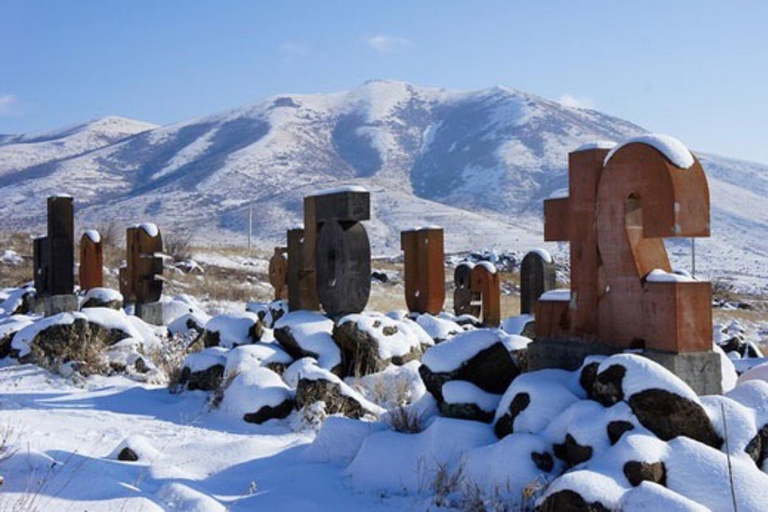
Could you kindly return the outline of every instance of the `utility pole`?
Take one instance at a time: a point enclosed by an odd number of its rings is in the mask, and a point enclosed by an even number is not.
[[[252,228],[253,216],[252,201],[249,201],[248,227],[248,251],[250,255],[252,245]]]

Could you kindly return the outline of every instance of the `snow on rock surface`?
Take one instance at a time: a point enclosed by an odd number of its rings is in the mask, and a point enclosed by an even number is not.
[[[247,422],[260,424],[271,419],[278,419],[286,417],[293,409],[293,392],[277,374],[267,368],[257,367],[243,372],[229,375],[234,375],[224,391],[224,395],[219,407],[223,413],[243,418]]]
[[[610,150],[616,147],[617,144],[613,141],[604,140],[596,141],[585,143],[573,150],[573,152],[577,152],[598,149],[605,149]]]
[[[443,397],[445,403],[450,405],[461,404],[474,404],[483,411],[489,413],[494,412],[498,406],[501,396],[486,392],[469,382],[464,381],[454,380],[445,383],[442,388]]]
[[[677,282],[694,282],[695,280],[689,275],[680,274],[680,273],[669,272],[659,269],[654,269],[646,275],[645,280],[648,282],[664,283]]]
[[[455,322],[446,318],[438,317],[428,314],[420,314],[415,321],[435,342],[441,342],[463,331],[462,327]]]
[[[213,346],[217,345],[227,348],[231,348],[256,342],[260,340],[263,332],[260,320],[257,314],[246,312],[236,312],[218,315],[210,319],[205,325],[205,330],[206,346]]]
[[[694,158],[692,154],[684,144],[675,138],[668,135],[658,134],[646,134],[628,138],[612,149],[605,158],[604,164],[607,165],[611,158],[623,147],[629,144],[636,143],[640,143],[650,145],[660,152],[671,162],[677,167],[681,169],[689,169],[694,163]]]
[[[367,334],[376,341],[376,348],[378,352],[378,357],[383,360],[389,360],[405,356],[415,349],[420,348],[420,339],[412,334],[412,330],[407,327],[403,327],[402,322],[395,320],[380,313],[363,313],[361,314],[353,314],[342,317],[337,323],[338,328],[347,324],[354,324],[361,331]]]
[[[493,345],[500,342],[509,350],[520,350],[526,347],[530,340],[521,336],[511,335],[497,329],[480,329],[472,331],[463,332],[444,342],[436,345],[428,350],[422,358],[422,363],[434,372],[450,372],[457,369],[461,365],[482,351],[489,348]]]
[[[320,367],[332,370],[341,364],[341,353],[332,336],[334,322],[320,313],[307,311],[294,311],[284,315],[274,324],[274,333],[276,338],[291,356],[298,359],[307,356],[315,357]]]
[[[101,242],[101,237],[100,233],[96,230],[94,229],[86,229],[84,232],[84,236],[88,237],[93,244],[97,244]]]

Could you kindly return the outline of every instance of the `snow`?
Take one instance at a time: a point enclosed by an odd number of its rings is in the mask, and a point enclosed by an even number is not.
[[[84,236],[88,237],[93,244],[97,244],[101,242],[101,237],[100,233],[96,230],[94,229],[86,229],[84,232]]]
[[[497,270],[496,266],[492,263],[488,261],[480,261],[475,263],[475,266],[479,266],[486,269],[490,274],[496,274]]]
[[[417,317],[415,321],[434,341],[443,341],[463,331],[462,327],[453,321],[448,319],[427,314],[422,314]]]
[[[339,416],[331,416],[324,422],[312,444],[303,452],[302,458],[308,462],[327,463],[342,466],[348,465],[356,455],[363,441],[372,434],[383,431],[387,428],[383,423],[375,422],[359,421]]]
[[[225,390],[219,409],[225,414],[229,414],[241,418],[248,413],[254,413],[267,406],[275,407],[292,398],[292,392],[282,379],[274,372],[266,368],[251,368],[243,373],[236,373]]]
[[[17,254],[14,250],[4,250],[0,258],[0,262],[6,265],[15,266],[19,265],[23,262],[23,258]]]
[[[116,460],[122,451],[127,448],[133,451],[138,457],[140,463],[152,463],[162,458],[162,452],[155,448],[147,438],[139,434],[132,434],[120,443],[112,452],[108,457],[112,459]]]
[[[483,390],[471,383],[466,381],[453,380],[445,383],[441,389],[445,402],[449,404],[475,404],[482,410],[486,412],[494,412],[498,406],[501,396],[483,391]]]
[[[668,135],[658,134],[646,134],[628,138],[611,150],[605,158],[604,165],[608,165],[611,158],[623,147],[629,144],[636,143],[646,144],[653,147],[663,154],[667,159],[677,167],[681,169],[687,169],[694,165],[695,160],[693,156],[686,146],[681,142],[675,138]]]
[[[564,289],[557,289],[555,290],[551,290],[544,293],[539,297],[539,301],[556,301],[571,302],[571,291]]]
[[[139,224],[138,223],[135,227],[139,228],[145,231],[149,236],[154,238],[159,234],[159,230],[156,224],[147,222]]]
[[[548,487],[542,498],[543,499],[557,492],[565,490],[571,490],[576,492],[584,498],[589,503],[598,502],[610,510],[617,510],[621,498],[625,489],[619,485],[615,479],[610,476],[588,470],[578,470],[567,473],[556,480]]]
[[[239,346],[229,351],[226,356],[226,365],[224,375],[225,378],[232,375],[247,372],[253,369],[272,364],[288,365],[292,363],[293,359],[276,343],[255,343],[253,344]]]
[[[422,358],[422,363],[435,373],[451,372],[459,367],[478,353],[497,343],[502,342],[501,331],[494,329],[478,329],[478,330],[463,332],[430,348]]]
[[[353,192],[357,193],[368,192],[368,190],[364,187],[356,185],[346,185],[342,186],[324,189],[314,192],[304,197],[315,197],[319,196],[335,194],[340,193]]]
[[[379,313],[352,314],[342,317],[338,322],[339,326],[349,323],[355,323],[360,330],[368,334],[377,341],[378,354],[381,359],[386,360],[404,356],[420,346],[420,341],[418,337],[413,335],[414,327],[404,326],[404,322],[400,322]],[[394,334],[387,335],[383,333],[386,328],[395,330]]]
[[[552,257],[549,251],[545,249],[539,248],[535,248],[531,250],[526,254],[534,254],[538,256],[542,260],[546,263],[552,263],[553,261]]]
[[[287,313],[280,318],[274,325],[274,330],[288,328],[291,334],[302,350],[318,355],[318,364],[323,368],[332,369],[341,363],[341,353],[331,334],[334,326],[334,322],[320,313],[300,310]]]
[[[678,273],[673,273],[667,272],[661,269],[653,269],[645,278],[647,282],[665,283],[676,282],[693,282],[694,280],[691,276]]]
[[[741,384],[754,380],[760,380],[764,382],[768,383],[768,362],[765,362],[754,367],[745,372],[738,377],[738,383]]]
[[[520,335],[526,326],[531,322],[535,320],[533,315],[521,315],[510,317],[506,319],[502,322],[501,329],[507,333],[510,334]]]
[[[222,347],[209,347],[197,352],[192,353],[187,356],[184,361],[183,366],[189,369],[191,373],[195,373],[207,370],[213,366],[220,365],[223,367],[227,364],[227,355],[228,351]]]
[[[569,189],[567,188],[560,188],[562,189],[557,189],[550,194],[547,199],[565,199],[569,197]]]
[[[616,143],[612,141],[604,140],[596,141],[585,143],[576,148],[573,152],[585,151],[599,149],[605,149],[610,150],[616,148]]]
[[[496,441],[492,431],[488,425],[476,422],[437,417],[422,433],[410,434],[387,431],[372,434],[364,440],[359,451],[344,473],[355,487],[372,491],[383,490],[396,493],[418,492],[427,483],[433,481],[440,466],[453,473],[460,462],[463,454],[470,449],[488,445]]]
[[[708,508],[684,497],[658,484],[648,481],[644,481],[638,487],[631,489],[623,495],[619,505],[619,509],[626,512],[642,512],[646,511],[651,512],[662,510],[666,512],[709,512]]]
[[[123,296],[119,291],[108,288],[99,287],[88,290],[80,303],[85,303],[92,299],[104,303],[116,302],[123,303]]]
[[[633,354],[617,354],[607,358],[598,366],[598,374],[606,370],[613,365],[620,365],[627,369],[622,382],[622,389],[626,400],[634,395],[648,389],[663,389],[699,404],[698,397],[685,382],[659,364],[645,357]]]
[[[251,332],[254,327],[260,320],[257,314],[246,312],[237,312],[218,315],[210,319],[205,325],[206,331],[219,334],[219,346],[230,348],[240,345],[252,343],[255,341],[251,336]]]

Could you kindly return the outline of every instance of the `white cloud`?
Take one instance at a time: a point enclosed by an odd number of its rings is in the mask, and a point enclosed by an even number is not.
[[[291,56],[301,56],[306,55],[310,53],[310,49],[308,45],[301,43],[293,41],[288,41],[280,44],[280,51],[285,54]]]
[[[593,109],[597,106],[593,98],[584,96],[585,97],[577,97],[570,94],[565,94],[560,96],[557,101],[565,106],[574,108],[589,109]]]
[[[15,95],[11,94],[6,94],[4,95],[0,95],[0,116],[6,115],[10,115],[14,113],[19,105],[19,100]]]
[[[369,37],[365,41],[370,47],[379,53],[383,54],[395,52],[412,46],[412,43],[408,39],[380,34]]]

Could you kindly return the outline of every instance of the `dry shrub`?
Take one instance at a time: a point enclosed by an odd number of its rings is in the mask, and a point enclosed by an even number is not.
[[[192,242],[195,234],[190,229],[177,226],[163,232],[163,238],[164,252],[173,258],[175,262],[191,259],[192,251]]]
[[[393,430],[400,433],[409,433],[413,434],[422,432],[425,428],[424,419],[424,415],[420,413],[416,410],[407,408],[403,406],[399,406],[390,410],[383,418],[386,424]]]

